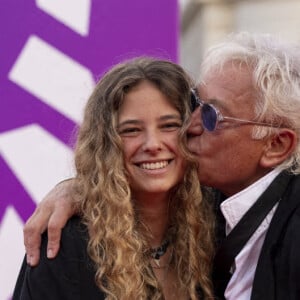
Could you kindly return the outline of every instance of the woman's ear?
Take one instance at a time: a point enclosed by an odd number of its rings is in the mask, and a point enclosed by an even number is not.
[[[285,161],[292,154],[296,147],[297,143],[297,137],[296,132],[290,129],[284,128],[279,130],[279,132],[271,136],[267,139],[265,147],[264,152],[261,158],[261,165],[267,168],[273,168]]]

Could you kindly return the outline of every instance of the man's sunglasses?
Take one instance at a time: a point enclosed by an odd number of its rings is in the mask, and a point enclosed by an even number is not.
[[[194,111],[199,105],[201,108],[201,114],[202,124],[205,130],[212,132],[220,128],[221,128],[220,123],[225,122],[227,121],[236,123],[236,125],[240,125],[249,124],[264,126],[272,127],[276,127],[274,125],[262,122],[259,122],[241,119],[230,117],[223,116],[222,114],[214,105],[210,104],[204,102],[199,98],[195,89],[191,89],[191,110]]]

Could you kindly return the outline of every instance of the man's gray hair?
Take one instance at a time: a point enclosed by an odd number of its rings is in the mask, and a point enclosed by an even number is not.
[[[248,67],[253,74],[253,86],[257,96],[255,107],[256,116],[257,120],[267,122],[279,126],[289,128],[295,131],[298,139],[296,148],[291,157],[290,157],[277,168],[283,169],[287,169],[296,174],[300,174],[300,45],[286,42],[275,36],[267,34],[253,34],[243,32],[229,35],[226,41],[210,48],[206,54],[203,61],[200,72],[200,78],[204,80],[207,74],[218,71],[222,72],[224,65],[233,64],[238,67]],[[258,139],[265,137],[276,132],[277,128],[256,126],[253,129],[253,138]]]

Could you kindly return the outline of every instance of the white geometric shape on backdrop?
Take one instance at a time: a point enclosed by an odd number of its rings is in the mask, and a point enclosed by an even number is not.
[[[8,300],[13,295],[11,295],[15,285],[16,281],[25,252],[23,241],[23,222],[15,211],[12,207],[8,207],[0,225],[0,280],[1,284],[0,293],[0,299]]]
[[[49,190],[53,188],[55,184],[64,179],[74,176],[73,157],[73,151],[59,140],[46,131],[37,124],[34,124],[6,132],[0,135],[0,152],[6,162],[22,184],[25,189],[36,203],[40,202]]]
[[[55,48],[39,38],[33,35],[28,40],[12,68],[9,74],[9,79],[23,88],[47,104],[79,124],[82,118],[83,108],[95,84],[94,80],[90,71],[85,67]]]
[[[36,0],[36,4],[39,8],[47,13],[73,30],[77,32],[83,36],[87,36],[89,32],[89,24],[91,8],[91,0],[75,0],[77,1],[71,0]]]

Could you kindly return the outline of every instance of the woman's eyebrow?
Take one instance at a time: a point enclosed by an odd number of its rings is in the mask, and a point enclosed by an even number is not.
[[[170,114],[168,115],[164,115],[159,118],[161,120],[168,120],[172,119],[181,120],[181,116],[178,114]]]
[[[119,128],[126,125],[139,125],[143,123],[141,120],[135,119],[127,119],[118,124],[118,128]],[[164,115],[159,117],[158,120],[162,121],[169,120],[181,120],[181,119],[180,115],[174,114],[170,114],[168,115]]]
[[[142,123],[140,120],[134,119],[128,119],[126,120],[125,120],[118,124],[118,128],[126,125],[138,125]]]

